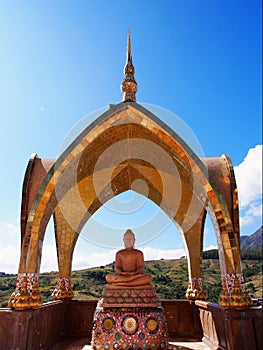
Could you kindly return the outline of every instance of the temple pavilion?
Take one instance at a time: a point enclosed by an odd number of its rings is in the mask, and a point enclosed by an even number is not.
[[[229,156],[224,154],[220,157],[200,158],[175,129],[166,124],[162,117],[136,102],[137,85],[132,57],[130,34],[127,43],[127,56],[121,88],[123,98],[119,104],[113,104],[83,130],[57,159],[46,159],[33,154],[29,160],[25,174],[22,191],[21,216],[21,252],[15,289],[10,298],[7,309],[0,311],[0,349],[16,348],[19,343],[21,349],[49,349],[61,337],[85,337],[90,340],[95,301],[75,300],[71,284],[72,257],[76,243],[83,228],[91,216],[113,197],[130,190],[145,196],[143,182],[148,188],[147,198],[159,206],[176,225],[183,239],[187,255],[189,280],[185,300],[167,300],[161,301],[167,316],[169,340],[205,341],[212,349],[260,349],[262,344],[262,335],[259,330],[262,323],[262,314],[253,307],[252,299],[246,291],[241,265],[238,196],[233,165]],[[217,240],[222,281],[222,290],[217,304],[210,303],[203,285],[201,268],[203,247],[204,227],[207,216],[211,218]],[[56,289],[52,293],[53,302],[43,304],[38,284],[43,243],[47,226],[53,216],[59,272]],[[10,334],[9,340],[3,338],[3,334]]]

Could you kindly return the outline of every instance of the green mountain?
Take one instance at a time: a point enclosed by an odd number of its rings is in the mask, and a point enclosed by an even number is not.
[[[145,261],[145,267],[146,273],[153,275],[153,285],[160,299],[184,299],[188,284],[188,273],[187,260],[184,258],[171,260],[161,260]],[[253,298],[262,298],[262,227],[250,236],[241,236],[241,248],[242,268],[245,280],[246,289]],[[105,286],[105,279],[106,275],[113,272],[114,267],[113,263],[109,265],[86,269],[72,272],[71,280],[75,298],[80,299],[99,299]],[[208,301],[217,302],[221,289],[221,277],[218,256],[218,249],[203,252],[202,273],[203,284],[208,296]],[[39,288],[44,302],[51,300],[52,291],[56,288],[56,284],[58,276],[58,272],[42,273],[39,278]],[[2,272],[0,275],[0,307],[6,307],[9,298],[15,287],[16,279],[16,275],[10,275]]]
[[[263,258],[262,233],[262,225],[257,231],[250,235],[242,236],[240,237],[241,245],[241,259],[244,260],[262,260]],[[203,251],[203,259],[217,259],[219,258],[217,249],[207,251]]]
[[[261,226],[257,231],[250,235],[245,235],[240,237],[241,241],[241,250],[253,250],[262,249],[262,234],[263,226]]]
[[[184,299],[188,284],[188,274],[187,259],[183,259],[145,261],[145,271],[153,276],[153,285],[160,299]],[[113,263],[109,265],[72,272],[72,286],[74,293],[75,299],[99,299],[105,286],[105,278],[107,274],[113,272]],[[218,259],[211,258],[203,259],[202,268],[203,285],[208,295],[208,301],[217,302],[221,289],[221,277],[219,263]],[[242,260],[243,271],[246,283],[246,289],[252,297],[257,298],[262,297],[262,260]],[[58,276],[58,272],[42,273],[39,278],[39,289],[43,298],[44,302],[51,300],[51,294],[56,286]],[[11,276],[0,276],[0,307],[6,307],[9,298],[15,287],[16,275]]]

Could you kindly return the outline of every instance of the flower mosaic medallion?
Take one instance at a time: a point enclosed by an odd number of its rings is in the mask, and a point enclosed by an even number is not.
[[[94,317],[94,322],[92,336],[92,350],[111,350],[116,349],[122,350],[167,349],[168,345],[167,326],[164,311],[162,307],[154,308],[105,308],[97,307]]]

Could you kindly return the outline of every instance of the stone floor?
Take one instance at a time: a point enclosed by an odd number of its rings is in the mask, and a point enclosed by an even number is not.
[[[63,341],[59,342],[54,346],[53,346],[51,350],[92,350],[91,346],[87,344],[86,339],[79,339],[69,340],[70,339]],[[210,348],[203,343],[201,342],[170,342],[169,345],[169,349],[174,350],[210,350]]]

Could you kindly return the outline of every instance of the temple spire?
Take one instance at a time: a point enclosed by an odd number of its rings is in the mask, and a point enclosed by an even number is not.
[[[124,78],[121,84],[121,91],[123,94],[123,101],[129,101],[136,102],[136,93],[138,88],[137,83],[134,76],[135,70],[132,62],[131,45],[130,34],[130,30],[128,30],[127,47],[127,52],[126,63],[124,69]]]
[[[130,55],[131,57],[131,49],[130,34],[130,30],[128,30],[127,46],[127,55]]]

